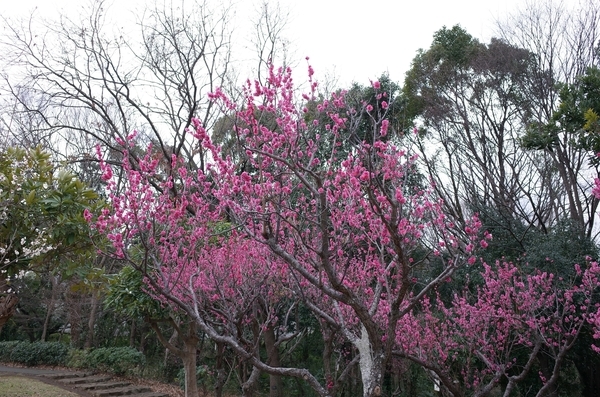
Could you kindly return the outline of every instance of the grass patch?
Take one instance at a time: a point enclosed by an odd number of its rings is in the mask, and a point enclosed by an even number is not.
[[[54,386],[28,378],[15,376],[0,376],[0,397],[77,397],[78,395]]]

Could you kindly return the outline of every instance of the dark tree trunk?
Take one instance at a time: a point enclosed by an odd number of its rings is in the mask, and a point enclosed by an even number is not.
[[[548,380],[552,377],[554,366],[554,360],[548,356],[542,348],[538,354],[538,362],[540,367],[540,371],[544,377]],[[558,392],[557,387],[555,387],[544,395],[546,397],[558,397]]]
[[[129,346],[131,347],[135,347],[136,327],[136,323],[135,319],[132,319],[131,322],[129,338]],[[139,350],[143,351],[142,349]]]
[[[54,276],[50,274],[49,277],[51,284],[51,295],[50,300],[48,304],[45,318],[41,337],[41,341],[46,341],[47,337],[48,329],[50,321],[56,302],[56,297],[58,293],[59,280],[59,276]]]
[[[280,367],[281,365],[278,346],[276,344],[276,338],[274,330],[271,326],[265,330],[264,334],[265,346],[267,351],[268,363],[271,367]],[[270,386],[269,397],[283,397],[283,386],[281,376],[271,374],[269,377],[270,382]]]
[[[215,387],[215,397],[223,397],[223,388],[226,380],[224,362],[225,344],[217,342],[216,345],[216,359],[215,368],[217,373]]]
[[[100,298],[98,293],[94,291],[91,297],[91,306],[90,313],[87,326],[88,326],[88,330],[85,343],[84,348],[89,349],[94,347],[95,324],[96,322],[97,314],[99,306]]]

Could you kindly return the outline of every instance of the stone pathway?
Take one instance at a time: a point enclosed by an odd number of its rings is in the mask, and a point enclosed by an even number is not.
[[[149,387],[133,385],[126,381],[117,381],[108,375],[97,375],[91,372],[54,372],[37,375],[55,380],[63,384],[86,392],[98,397],[122,396],[143,397],[170,397],[166,393],[153,392]]]
[[[150,388],[145,386],[133,385],[126,381],[116,380],[109,375],[94,374],[93,372],[69,371],[60,371],[48,369],[28,368],[15,367],[0,365],[0,373],[43,378],[57,385],[64,385],[65,389],[79,391],[82,396],[104,397],[119,396],[144,397],[171,397],[167,393],[153,392]]]

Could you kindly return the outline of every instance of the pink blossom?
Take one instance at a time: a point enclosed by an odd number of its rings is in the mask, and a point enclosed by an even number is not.
[[[383,138],[384,137],[388,134],[387,133],[389,125],[389,120],[386,119],[382,121],[381,126],[380,134]]]
[[[592,190],[592,194],[598,199],[600,199],[600,178],[595,178],[594,182],[594,186]]]
[[[86,221],[87,222],[91,222],[92,217],[92,213],[86,207],[83,212],[83,216]]]

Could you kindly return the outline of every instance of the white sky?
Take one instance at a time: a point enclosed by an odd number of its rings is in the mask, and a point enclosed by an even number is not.
[[[354,81],[365,84],[371,79],[376,79],[382,72],[388,72],[393,80],[402,82],[405,73],[419,48],[428,48],[432,40],[433,33],[444,26],[451,27],[458,23],[471,34],[486,43],[493,36],[495,18],[502,19],[509,13],[525,6],[527,0],[372,0],[368,1],[348,0],[279,0],[281,7],[290,11],[290,18],[286,33],[287,38],[291,40],[295,55],[300,59],[309,56],[318,78],[327,74],[335,74],[342,86]],[[37,15],[50,17],[57,12],[77,13],[87,0],[0,0],[0,15],[7,17],[26,15],[33,7],[38,7]],[[121,22],[136,21],[132,9],[144,4],[144,0],[110,0],[112,10]],[[236,27],[243,28],[259,2],[252,0],[237,0]]]

